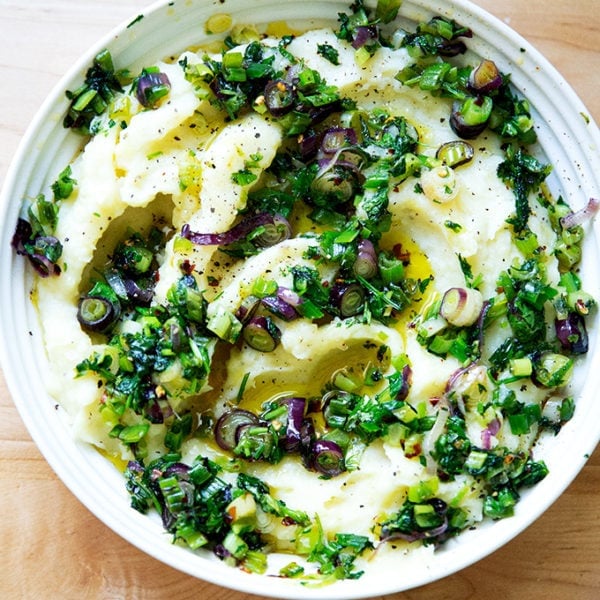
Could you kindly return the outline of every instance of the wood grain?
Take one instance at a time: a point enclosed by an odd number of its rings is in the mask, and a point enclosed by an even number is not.
[[[59,481],[32,442],[12,402],[4,381],[0,376],[0,561],[0,598],[154,599],[251,600],[257,596],[231,591],[191,578],[150,558],[121,539],[90,514]],[[513,541],[477,564],[445,579],[405,593],[387,596],[385,600],[464,600],[477,598],[525,599],[530,600],[564,599],[593,600],[600,592],[600,451],[596,451],[566,493],[534,524]],[[0,107],[0,181],[4,176],[21,136],[41,102],[60,77],[84,50],[115,26],[136,16],[148,3],[144,0],[95,0],[18,1],[0,0]],[[600,7],[597,0],[479,0],[475,3],[502,19],[529,40],[557,67],[579,94],[596,120],[600,119],[597,69],[600,63]]]

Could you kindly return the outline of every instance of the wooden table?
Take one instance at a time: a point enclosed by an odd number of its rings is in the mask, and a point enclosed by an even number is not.
[[[224,589],[183,574],[152,559],[122,540],[87,511],[71,494],[50,469],[23,426],[4,383],[0,380],[0,598],[17,599],[155,598],[249,600],[257,597]],[[585,599],[600,598],[600,452],[599,448],[567,492],[528,530],[494,554],[463,571],[438,582],[401,594],[388,596],[386,600],[495,598],[528,600]],[[4,178],[9,163],[28,123],[53,85],[83,51],[118,23],[132,19],[149,3],[143,0],[0,0],[0,179]],[[600,59],[600,2],[596,0],[476,0],[477,4],[504,20],[536,46],[562,72],[582,98],[596,121],[600,121],[600,97],[598,90]]]

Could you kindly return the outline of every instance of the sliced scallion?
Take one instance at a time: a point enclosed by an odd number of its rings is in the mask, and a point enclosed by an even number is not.
[[[451,324],[459,327],[463,327],[471,325],[475,323],[481,312],[483,305],[483,296],[479,291],[473,288],[454,287],[447,290],[443,297],[440,309],[440,315]]]

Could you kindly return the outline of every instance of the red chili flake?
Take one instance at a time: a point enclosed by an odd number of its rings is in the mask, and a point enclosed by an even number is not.
[[[191,263],[188,259],[185,259],[182,263],[180,268],[184,273],[188,275],[192,273],[193,272],[195,268],[195,264]]]
[[[393,246],[392,251],[394,255],[397,259],[402,261],[405,266],[410,263],[410,252],[403,250],[402,244],[397,244]]]
[[[405,453],[406,458],[412,458],[421,455],[421,447],[418,443],[414,445],[413,450],[413,451],[409,453]]]

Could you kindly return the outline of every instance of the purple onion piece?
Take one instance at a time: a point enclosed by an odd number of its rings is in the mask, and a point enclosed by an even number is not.
[[[243,324],[245,324],[250,321],[255,314],[257,310],[261,303],[261,299],[255,296],[251,295],[245,297],[242,301],[235,314],[236,318]]]
[[[246,423],[241,425],[236,429],[235,436],[235,442],[237,446],[244,436],[257,426],[260,423]]]
[[[563,228],[566,229],[582,224],[593,217],[597,213],[600,208],[600,200],[594,198],[590,198],[586,206],[579,210],[571,213],[561,218],[560,223]]]
[[[412,383],[412,370],[409,365],[405,365],[402,370],[402,384],[398,390],[395,397],[396,400],[404,401],[407,397]]]
[[[293,397],[286,400],[288,409],[287,414],[287,421],[286,434],[283,443],[284,449],[288,452],[292,452],[298,449],[301,445],[302,433],[302,428],[304,421],[304,417],[306,409],[306,399],[299,397]]]
[[[354,316],[360,313],[363,309],[365,301],[365,293],[363,288],[357,283],[336,282],[332,287],[330,293],[330,302],[335,311],[343,318]]]
[[[305,161],[315,156],[320,148],[322,140],[322,135],[320,135],[311,130],[310,130],[298,136],[298,146],[302,159]]]
[[[460,368],[453,372],[447,382],[445,392],[447,393],[453,390],[469,372],[477,368],[478,366],[476,362],[472,362],[468,365]]]
[[[500,429],[500,421],[497,419],[493,419],[488,425],[488,426],[481,431],[481,436],[482,448],[486,450],[490,450],[492,445],[492,437],[496,435]]]
[[[170,531],[173,526],[175,525],[176,519],[172,513],[171,513],[166,505],[164,498],[161,496],[159,500],[161,504],[162,508],[161,513],[161,519],[164,530]]]
[[[220,233],[203,233],[195,232],[190,229],[189,224],[185,224],[182,228],[181,232],[181,236],[195,244],[200,245],[213,245],[218,246],[231,244],[244,238],[250,233],[259,227],[274,223],[274,216],[269,213],[259,213],[259,214],[248,217],[241,221],[231,229],[226,232]]]
[[[232,555],[230,551],[226,549],[224,545],[220,543],[215,545],[213,551],[216,557],[217,556],[219,559],[224,560],[230,558]]]
[[[334,477],[345,471],[344,453],[338,444],[330,440],[316,440],[312,447],[312,463],[317,471],[328,477]]]
[[[582,316],[575,312],[570,312],[565,319],[555,319],[555,329],[557,337],[563,349],[574,354],[584,354],[588,352],[589,346],[588,336],[584,320]]]
[[[302,458],[303,465],[308,469],[312,469],[312,447],[316,439],[316,433],[314,423],[310,417],[303,419],[299,432],[300,438],[299,450]]]
[[[318,193],[326,196],[331,204],[342,204],[348,201],[354,196],[357,185],[357,177],[353,167],[349,168],[339,165],[336,162],[334,157],[323,165],[311,185],[312,190]]]
[[[291,306],[295,308],[301,305],[303,301],[300,295],[294,291],[288,288],[279,286],[277,293],[277,296],[282,300]]]
[[[484,300],[477,322],[477,326],[479,347],[479,352],[481,352],[483,348],[484,342],[484,334],[485,320],[490,309],[492,305],[489,300]]]
[[[397,531],[388,534],[384,531],[382,531],[382,541],[391,541],[399,539],[409,542],[413,542],[419,540],[435,538],[445,533],[448,528],[448,523],[446,518],[444,522],[435,528],[423,531],[416,530],[412,532],[408,533]]]
[[[483,59],[471,72],[467,84],[468,89],[477,94],[487,95],[488,93],[497,89],[502,85],[503,81],[502,75],[494,62],[488,59]]]
[[[425,503],[432,505],[434,509],[437,514],[441,515],[445,515],[448,509],[448,506],[446,502],[440,498],[435,497],[430,499]]]
[[[149,304],[153,298],[154,292],[151,286],[147,287],[141,287],[137,282],[132,279],[125,279],[123,282],[128,298],[136,303],[143,304]]]
[[[152,423],[156,424],[160,424],[164,423],[165,417],[159,402],[156,398],[151,398],[145,408],[145,414],[147,419]]]
[[[274,350],[279,343],[281,336],[281,332],[278,327],[274,324],[270,317],[260,316],[255,316],[243,327],[243,336],[244,340],[248,345],[257,350],[263,352],[270,352]]]
[[[321,144],[321,151],[326,154],[332,154],[349,145],[353,146],[356,145],[357,141],[356,131],[352,128],[332,127],[325,132]]]
[[[308,115],[313,126],[321,122],[334,112],[340,110],[341,106],[341,102],[338,100],[321,106],[316,106],[306,103],[300,103],[295,107],[298,111]]]
[[[452,129],[460,138],[467,139],[471,139],[475,138],[485,130],[489,118],[484,118],[485,114],[484,111],[479,112],[480,104],[483,106],[485,100],[477,98],[469,98],[465,101],[455,101],[453,104],[449,122]]]
[[[47,256],[45,251],[51,249],[53,254],[59,256],[62,251],[59,240],[53,236],[38,236],[33,239],[33,231],[30,223],[24,219],[19,218],[11,241],[11,245],[18,254],[27,257],[36,271],[41,277],[56,276],[61,274],[61,268]],[[34,251],[26,248],[26,245],[34,246]]]
[[[127,470],[130,471],[134,472],[138,474],[143,475],[145,471],[144,465],[139,461],[137,460],[130,460],[127,465]]]
[[[352,40],[351,44],[354,49],[358,49],[362,47],[368,43],[377,39],[377,30],[376,26],[372,25],[368,25],[364,26],[360,26],[356,28],[353,40]]]
[[[113,325],[120,315],[120,304],[117,302],[114,303],[107,299],[102,297],[92,296],[86,296],[81,298],[78,304],[77,319],[83,329],[89,332],[96,332],[101,333],[106,331]]]
[[[36,271],[41,277],[47,277],[53,275],[60,275],[61,271],[60,267],[45,256],[41,254],[33,254],[28,256],[29,260]]]
[[[257,416],[249,411],[241,409],[233,409],[222,414],[215,426],[215,440],[220,447],[225,450],[233,450],[237,444],[239,437],[239,431],[241,427],[248,425],[254,426],[258,424],[259,420]]]
[[[337,165],[347,170],[352,171],[360,182],[364,181],[365,177],[361,171],[361,167],[364,163],[364,156],[357,152],[349,150],[345,150],[340,153],[336,162]]]
[[[160,72],[150,72],[146,71],[143,75],[139,77],[136,90],[136,97],[143,106],[147,107],[152,106],[156,103],[158,99],[166,95],[171,88],[171,84],[166,73]]]
[[[275,117],[279,117],[284,115],[292,109],[296,100],[296,94],[294,86],[290,83],[281,79],[269,81],[265,87],[264,94],[265,104],[270,113]]]
[[[269,296],[262,299],[261,303],[274,315],[286,321],[290,321],[298,317],[298,314],[294,307],[278,296]]]
[[[491,438],[492,436],[490,430],[486,428],[480,432],[481,445],[484,450],[490,450],[491,448]]]
[[[261,248],[265,248],[273,246],[285,240],[289,239],[292,235],[292,231],[290,223],[282,216],[277,214],[273,216],[273,222],[263,224],[264,231],[254,238],[253,241],[256,246]]]
[[[491,435],[496,435],[499,431],[501,427],[501,423],[499,419],[495,418],[488,424],[487,429],[490,431]]]
[[[463,140],[452,140],[441,145],[436,152],[436,158],[440,159],[444,164],[450,167],[458,167],[471,161],[474,156],[474,149],[472,145]]]
[[[455,40],[453,41],[446,41],[438,46],[438,52],[441,56],[450,57],[459,56],[457,55],[464,54],[467,50],[467,46],[463,41],[459,40]]]
[[[443,296],[440,308],[440,315],[451,323],[452,323],[455,318],[460,317],[467,303],[468,293],[468,289],[461,287],[454,287],[447,290]]]
[[[378,271],[378,264],[377,255],[373,243],[368,239],[361,239],[358,244],[356,259],[352,267],[354,274],[368,280],[376,276]]]
[[[361,172],[361,166],[365,161],[365,156],[355,149],[341,149],[332,153],[326,153],[320,150],[317,157],[317,164],[319,169],[317,177],[332,169],[341,169],[342,173],[347,172],[353,174],[355,179],[360,181],[364,180],[364,176]]]
[[[25,244],[30,241],[33,235],[31,224],[27,221],[25,219],[19,218],[11,241],[11,244],[15,251],[20,255],[26,255],[28,254],[25,248]]]
[[[169,466],[164,472],[164,476],[176,475],[180,477],[186,477],[188,474],[190,469],[189,465],[180,462],[176,462]]]

